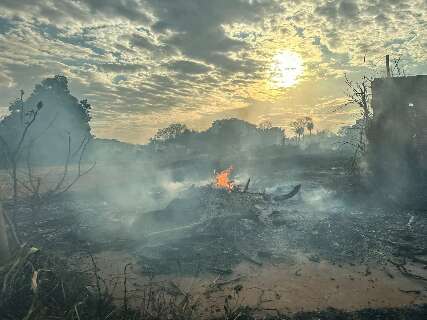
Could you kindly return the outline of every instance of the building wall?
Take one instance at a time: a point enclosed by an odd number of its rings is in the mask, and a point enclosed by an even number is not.
[[[372,84],[372,102],[374,117],[372,135],[376,135],[379,137],[371,137],[374,141],[374,153],[376,148],[384,152],[390,157],[396,156],[404,157],[403,153],[408,152],[408,147],[412,147],[416,152],[416,156],[419,164],[425,166],[427,158],[427,75],[419,75],[418,76],[375,79]]]

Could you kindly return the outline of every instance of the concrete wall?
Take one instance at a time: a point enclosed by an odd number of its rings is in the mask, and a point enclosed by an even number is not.
[[[375,79],[372,84],[372,104],[374,116],[372,135],[377,135],[382,138],[374,139],[374,148],[385,149],[389,145],[390,149],[398,151],[402,147],[398,144],[411,144],[416,151],[417,160],[421,164],[425,163],[427,159],[427,75],[419,75],[418,76],[391,78],[385,78]]]

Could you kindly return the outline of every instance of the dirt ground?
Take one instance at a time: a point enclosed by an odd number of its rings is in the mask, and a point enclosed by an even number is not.
[[[245,262],[234,268],[232,274],[224,276],[216,274],[207,274],[196,276],[186,276],[172,275],[151,277],[143,274],[134,258],[126,254],[105,251],[96,255],[97,264],[106,279],[121,279],[126,264],[132,263],[132,267],[128,269],[129,292],[156,283],[173,288],[177,287],[185,293],[189,293],[198,306],[198,312],[205,316],[222,314],[225,298],[229,295],[233,296],[232,304],[248,306],[266,313],[273,313],[277,311],[284,313],[293,313],[301,311],[317,311],[332,308],[349,311],[371,308],[396,308],[427,303],[427,294],[425,282],[405,277],[391,265],[382,266],[378,265],[360,266],[345,264],[334,264],[324,261],[314,262],[303,256],[293,264],[267,264],[260,266]],[[114,289],[116,299],[121,300],[123,293],[122,280],[109,283]],[[412,267],[422,274],[427,277],[427,270],[421,270],[419,265]],[[236,286],[243,286],[236,297],[234,293]]]

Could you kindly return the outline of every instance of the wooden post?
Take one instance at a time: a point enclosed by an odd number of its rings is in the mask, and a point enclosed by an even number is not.
[[[0,202],[0,265],[4,264],[5,263],[9,260],[10,256],[10,250],[9,245],[7,228],[6,223],[3,212],[2,204]]]
[[[387,78],[390,78],[391,77],[390,66],[390,59],[389,55],[386,55],[386,66],[387,74]]]
[[[248,192],[250,182],[250,178],[249,178],[246,183],[243,191],[244,193]]]

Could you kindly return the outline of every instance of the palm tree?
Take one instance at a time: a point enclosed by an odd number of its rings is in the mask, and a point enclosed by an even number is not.
[[[301,140],[301,138],[304,134],[304,127],[300,126],[301,127],[296,128],[296,132],[298,136],[298,139]]]
[[[271,121],[270,120],[266,120],[262,122],[258,125],[258,128],[264,131],[271,129],[273,126]]]
[[[310,136],[312,135],[312,131],[314,128],[314,123],[311,117],[307,117],[305,118],[306,126],[306,127],[309,132]]]
[[[298,141],[300,141],[302,136],[303,136],[305,129],[305,122],[303,119],[299,119],[297,120],[292,122],[291,125],[292,128],[296,135],[297,135]]]

